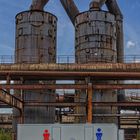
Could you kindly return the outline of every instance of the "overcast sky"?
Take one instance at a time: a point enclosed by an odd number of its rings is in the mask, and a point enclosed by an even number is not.
[[[20,12],[23,11],[28,10],[31,3],[31,0],[0,0],[0,55],[12,55],[14,54],[15,42],[15,15]],[[125,46],[125,53],[128,54],[140,54],[140,24],[140,0],[118,0],[118,2],[124,16],[124,26]],[[64,54],[73,55],[74,53],[74,28],[64,10],[61,5],[59,0],[50,0],[48,4],[47,6],[46,4],[45,10],[50,12],[54,14],[58,17],[58,33],[57,46],[58,54]],[[76,3],[81,12],[89,9],[89,2],[92,0],[75,0]]]

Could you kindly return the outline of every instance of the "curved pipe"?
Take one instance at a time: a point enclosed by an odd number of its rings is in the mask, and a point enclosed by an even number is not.
[[[123,19],[123,15],[118,5],[116,0],[106,0],[106,4],[109,11],[111,13],[117,16],[120,16],[121,19]]]
[[[76,5],[73,0],[60,0],[62,5],[67,13],[69,17],[73,24],[74,26],[75,22],[75,18],[79,13],[79,11]]]
[[[43,11],[44,7],[48,2],[50,0],[32,0],[32,3],[30,7],[30,10],[39,10]]]

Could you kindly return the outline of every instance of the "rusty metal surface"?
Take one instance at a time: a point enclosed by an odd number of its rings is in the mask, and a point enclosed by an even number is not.
[[[55,63],[56,61],[56,42],[57,22],[57,17],[53,15],[50,13],[42,11],[39,11],[32,9],[32,11],[27,11],[19,13],[16,17],[16,39],[15,58],[15,62],[18,63],[33,63],[31,62],[38,63]],[[24,123],[53,123],[55,119],[55,108],[51,107],[35,107],[29,108],[26,106],[24,106],[24,113],[23,115]],[[29,100],[33,100],[40,99],[40,101],[55,101],[55,99],[54,92],[49,90],[31,91],[25,90],[27,91],[23,91],[23,99],[24,101]],[[35,1],[38,3],[32,8],[37,8],[41,7],[43,8],[47,1],[41,0],[43,1]],[[32,81],[32,78],[25,81],[24,82],[25,84],[38,83],[38,81]],[[17,95],[21,93],[22,92],[15,91],[19,93]],[[32,57],[26,57],[28,56],[34,56]],[[44,82],[47,84],[47,81]],[[53,83],[52,81],[49,83]],[[53,94],[48,94],[51,93]]]
[[[94,114],[92,115],[93,117],[110,117],[111,118],[111,117],[120,117],[120,120],[122,120],[123,121],[124,120],[124,121],[128,121],[129,120],[130,121],[130,120],[133,120],[133,118],[132,117],[137,117],[137,119],[134,120],[138,120],[140,116],[140,114]],[[83,114],[67,114],[67,116],[83,116]],[[124,117],[125,119],[123,119]],[[125,118],[126,117],[126,118]],[[131,117],[131,118],[130,117]],[[129,118],[130,118],[130,119]]]
[[[44,64],[44,63],[42,64],[6,64],[1,64],[0,67],[0,72],[4,72],[5,71],[9,72],[18,71],[16,72],[25,71],[29,71],[27,72],[34,71],[39,71],[37,72],[46,71],[69,71],[78,72],[76,71],[85,72],[103,72],[140,72],[140,63],[123,64],[119,63],[113,64],[115,63],[106,63],[88,64],[53,64],[55,63],[48,64],[50,63]]]
[[[87,113],[88,111],[87,116],[87,121],[88,123],[92,123],[92,118],[93,110],[92,106],[93,108],[92,102],[92,98],[94,93],[92,83],[89,83],[88,86],[87,90],[88,94],[87,92],[88,96],[87,94],[88,98],[87,100],[88,104],[88,106]]]
[[[10,76],[11,80],[21,80],[21,76],[25,81],[25,85],[0,85],[0,89],[18,89],[31,90],[33,92],[28,91],[27,94],[31,94],[26,98],[25,104],[30,108],[41,107],[47,106],[48,107],[68,107],[83,106],[87,106],[87,103],[63,103],[51,102],[51,97],[50,99],[48,94],[47,96],[50,102],[46,101],[46,102],[41,101],[36,103],[36,98],[33,94],[37,94],[32,90],[58,89],[88,89],[88,85],[51,85],[45,84],[41,85],[36,82],[32,81],[26,81],[30,79],[37,80],[45,79],[50,80],[63,79],[84,80],[88,77],[91,77],[91,80],[98,80],[118,79],[116,80],[125,79],[140,79],[140,65],[130,64],[131,65],[119,64],[95,64],[94,66],[90,64],[86,65],[61,65],[53,64],[27,65],[22,65],[16,65],[10,66],[4,65],[0,67],[1,80]],[[71,19],[74,25],[75,16],[78,15],[80,17],[76,21],[76,61],[79,63],[93,63],[97,62],[101,63],[104,62],[113,63],[117,62],[123,63],[123,30],[122,21],[119,21],[121,15],[117,5],[115,8],[114,3],[109,3],[109,0],[106,3],[109,8],[109,11],[115,15],[116,17],[108,13],[96,11],[92,12],[85,12],[81,18],[78,9],[72,0],[71,1],[61,0],[62,4],[67,12]],[[16,57],[16,63],[55,63],[56,37],[56,19],[50,14],[37,11],[33,11],[30,13],[29,11],[20,14],[17,16]],[[104,107],[104,106],[112,108],[112,106],[119,107],[125,106],[126,107],[136,107],[140,106],[140,102],[102,102],[104,101],[96,102],[92,102],[91,103],[92,99],[90,95],[88,106],[90,111],[88,115],[89,115],[88,121],[92,123],[92,103],[94,107]],[[140,85],[125,85],[106,84],[102,85],[95,85],[88,90],[92,96],[92,90],[97,89],[140,89]],[[49,1],[47,0],[38,1],[41,3],[35,3],[39,0],[33,0],[35,2],[31,8],[33,10],[43,10],[44,5]],[[93,114],[93,117],[100,117],[101,115],[115,117],[121,116],[121,114]],[[43,19],[47,19],[47,23],[43,21],[41,16],[43,16]],[[37,114],[32,113],[31,120],[35,115]],[[26,57],[32,54],[32,57]],[[31,99],[35,99],[33,103]],[[46,116],[47,120],[50,116]],[[117,21],[117,28],[116,25],[116,19]],[[33,20],[39,20],[36,22]],[[48,31],[47,35],[45,31]],[[117,33],[117,39],[115,34]],[[116,99],[116,95],[115,97],[112,99]],[[47,46],[49,48],[44,48]],[[28,97],[32,96],[33,98]],[[29,28],[29,24],[31,25]],[[92,29],[90,28],[92,25]],[[113,94],[111,93],[109,96]]]
[[[87,64],[42,64],[14,64],[12,65],[0,65],[0,78],[1,80],[5,80],[8,75],[14,80],[15,79],[19,79],[23,76],[25,79],[32,78],[39,79],[39,75],[40,76],[40,80],[43,79],[83,79],[90,76],[95,78],[104,79],[120,79],[118,80],[125,79],[131,79],[129,80],[136,79],[140,79],[140,64],[93,64],[95,65]]]
[[[117,36],[117,57],[118,55],[117,62],[119,63],[123,63],[125,61],[124,58],[124,38],[123,25],[123,21],[122,21],[118,19],[118,21],[116,21],[117,26],[116,24],[117,28],[116,26]]]
[[[122,126],[120,127],[126,131],[124,131],[125,133],[125,140],[136,140],[137,138],[136,139],[138,131],[138,127],[136,124],[135,126],[131,125],[130,126],[126,125],[128,126]]]
[[[47,62],[51,63],[55,63],[56,49],[56,40],[57,22],[57,18],[53,15],[49,13],[41,11],[26,11],[19,13],[16,17],[16,39],[15,58],[16,59],[15,62],[18,63],[29,63],[33,61],[26,56],[35,56],[35,58],[31,58],[35,61],[33,62],[43,63],[47,63]]]
[[[42,102],[34,102],[28,101],[30,102],[24,102],[25,105],[30,107],[35,106],[48,106],[52,107],[50,106],[58,107],[62,108],[63,106],[63,108],[68,107],[82,106],[86,106],[86,103],[73,103],[75,102],[71,103],[63,103],[49,102],[44,103]]]
[[[119,15],[122,19],[123,17],[123,15],[118,5],[116,0],[106,0],[106,4],[108,9],[109,9],[109,12],[117,16]]]
[[[92,0],[92,2],[90,4],[90,9],[92,10],[96,9],[96,8],[101,10],[101,7],[105,4],[106,0]]]
[[[90,4],[90,11],[83,12],[76,16],[75,21],[75,32],[76,36],[75,41],[75,47],[76,63],[83,64],[110,63],[116,63],[117,61],[122,63],[123,59],[123,51],[122,45],[123,41],[123,33],[122,28],[120,29],[118,28],[122,27],[122,23],[120,26],[121,21],[116,23],[117,19],[116,14],[112,14],[111,12],[106,12],[101,10],[101,2],[105,3],[105,1],[93,0]],[[112,90],[101,91],[103,90],[95,90],[93,96],[93,100],[96,101],[112,101],[116,102],[117,100],[117,93],[111,89]],[[94,107],[93,111],[94,113],[98,112],[115,113],[118,111],[116,107],[111,109],[106,107],[98,108]],[[100,118],[102,119],[94,118],[93,122],[100,123],[104,122],[109,123],[111,122],[118,123],[116,117],[109,119]],[[103,82],[102,79],[96,77],[89,76],[91,80],[94,80],[98,82]],[[112,7],[112,3],[118,6],[115,0],[111,3],[110,4],[108,0],[107,5],[109,3],[109,7],[113,8]],[[115,7],[112,12],[118,12],[119,7]],[[105,84],[108,84],[110,82],[104,81]],[[109,93],[107,97],[105,93]],[[120,53],[122,56],[122,58],[120,58]],[[116,81],[109,81],[113,83]],[[117,52],[120,51],[122,52]]]
[[[20,80],[21,78],[21,77],[25,80],[30,80],[28,79],[37,80],[85,80],[85,78],[89,77],[93,80],[112,80],[140,80],[140,72],[79,72],[75,72],[57,71],[1,71],[0,74],[1,75],[0,80],[5,80],[8,74],[10,76],[11,80]]]
[[[96,116],[96,117],[120,117],[120,120],[133,120],[133,118],[132,117],[137,117],[137,119],[140,117],[140,114],[127,114],[126,112],[125,114],[93,114],[93,116]],[[131,117],[131,118],[130,117]],[[130,119],[129,119],[130,118]]]
[[[43,10],[45,5],[47,4],[49,0],[32,0],[32,3],[30,7],[31,10]]]
[[[93,106],[124,106],[133,107],[131,106],[139,107],[140,106],[140,102],[93,102]]]
[[[10,108],[12,107],[2,102],[0,102],[0,108]]]
[[[7,85],[3,85],[5,84],[1,85],[0,83],[0,89],[4,89],[9,90],[9,89],[22,90],[20,89],[27,90],[39,90],[43,89],[41,90],[50,89],[54,89],[52,90],[57,89],[78,89],[76,90],[81,89],[86,89],[87,87],[87,85],[80,85],[66,84],[57,84],[59,85],[51,84],[30,84],[32,85],[28,84],[29,85],[25,84],[17,84],[13,85],[15,84]]]
[[[101,89],[105,90],[108,89],[120,89],[118,90],[123,89],[140,89],[140,84],[105,84],[107,85],[103,84],[105,85],[102,84],[100,85],[94,85],[93,88],[97,89]],[[139,94],[139,93],[138,92],[138,94]]]
[[[60,0],[61,3],[68,15],[71,20],[71,21],[73,24],[74,25],[75,18],[79,13],[79,11],[73,0]]]
[[[40,102],[34,101],[32,102],[28,101],[26,102],[26,101],[23,103],[27,106],[35,106],[33,105],[38,106],[50,106],[63,107],[78,106],[87,106],[87,103],[85,102],[81,103],[81,102],[66,103],[56,102]],[[140,107],[140,102],[92,102],[93,106],[100,106],[98,107],[103,106],[107,106],[105,107],[110,106],[108,107],[114,106],[118,107],[121,106],[119,107],[124,106],[128,106],[128,107],[132,106],[136,107]],[[103,114],[102,112],[101,114]],[[94,117],[94,114],[93,115]]]
[[[9,84],[11,85],[4,84],[0,84],[0,89],[4,89],[8,90],[12,89],[17,90],[37,90],[54,89],[52,90],[59,89],[74,89],[79,90],[84,89],[88,89],[88,85],[84,84]],[[140,89],[140,84],[96,84],[92,86],[92,89],[98,90],[103,89],[101,90],[116,89]],[[138,92],[137,94],[139,94]]]
[[[124,59],[123,61],[124,51],[124,38],[123,23],[123,15],[118,5],[116,0],[106,0],[106,4],[108,9],[109,9],[109,12],[115,15],[116,19],[116,27],[117,43],[117,56],[118,56],[117,60],[119,63],[123,63]]]
[[[14,96],[5,91],[1,89],[0,92],[0,101],[5,103],[6,104],[7,104],[12,107],[14,107],[20,110],[20,112],[23,108],[23,101],[22,101]]]
[[[6,125],[6,123],[11,124],[12,126],[12,121],[13,117],[12,114],[0,114],[0,124]]]
[[[116,35],[116,23],[114,15],[113,15],[110,13],[102,11],[87,11],[89,12],[85,12],[78,15],[75,20],[76,44],[76,62],[79,63],[85,64],[86,63],[96,63],[98,62],[103,63],[101,62],[110,63],[115,63],[117,60],[116,38],[115,33]],[[85,61],[88,60],[87,62]]]

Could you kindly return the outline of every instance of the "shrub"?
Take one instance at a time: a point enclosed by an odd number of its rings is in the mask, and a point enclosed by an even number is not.
[[[10,132],[7,132],[1,129],[0,132],[0,140],[12,140],[12,136]]]
[[[140,140],[140,129],[137,133],[137,140]]]

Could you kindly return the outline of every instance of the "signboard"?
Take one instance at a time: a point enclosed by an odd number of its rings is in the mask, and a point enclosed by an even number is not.
[[[90,125],[86,124],[64,124],[66,125],[61,124],[57,124],[39,125],[28,125],[24,124],[26,125],[18,125],[18,140],[119,140],[118,134],[118,130],[115,124],[94,124]]]
[[[113,124],[103,124],[105,125],[100,124],[96,124],[95,126],[94,124],[94,140],[118,140],[117,137],[118,133],[117,126]]]

